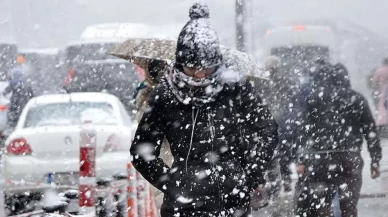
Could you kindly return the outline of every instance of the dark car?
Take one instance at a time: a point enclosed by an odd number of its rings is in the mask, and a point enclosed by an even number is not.
[[[14,67],[17,59],[18,49],[16,44],[10,43],[1,43],[0,41],[0,81],[4,81],[7,80],[7,74],[11,68],[12,69]]]
[[[118,97],[120,100],[126,107],[128,111],[132,110],[130,101],[131,101],[135,90],[139,82],[139,80],[136,69],[134,64],[124,60],[117,59],[115,60],[101,60],[85,61],[74,66],[72,73],[68,74],[66,84],[64,87],[67,92],[100,92],[105,91]]]
[[[264,52],[265,56],[274,55],[278,57],[282,60],[282,70],[285,75],[296,82],[301,79],[306,79],[312,64],[318,59],[324,59],[336,62],[338,54],[337,55],[338,49],[336,43],[336,39],[333,32],[329,26],[311,25],[298,25],[294,26],[288,26],[276,27],[268,30],[262,41],[264,48]]]
[[[310,68],[317,59],[324,59],[329,60],[330,58],[329,48],[324,46],[303,45],[305,46],[294,46],[280,47],[272,48],[270,54],[280,57],[282,61],[282,65],[283,71],[287,77],[295,79],[295,80],[302,79],[308,76]]]
[[[58,49],[31,49],[29,50],[21,50],[18,54],[24,58],[24,63],[26,70],[26,79],[28,79],[34,91],[35,95],[40,95],[58,90],[61,86],[63,81],[63,77],[60,73],[58,65],[59,63]]]
[[[18,50],[17,45],[13,43],[1,43],[0,41],[0,130],[1,134],[6,128],[7,124],[7,116],[9,100],[8,96],[4,96],[3,94],[5,90],[8,85],[8,73],[11,69],[15,67],[17,58]],[[0,135],[0,148],[1,148],[3,144],[2,135]]]
[[[66,46],[60,53],[60,68],[62,79],[66,77],[65,81],[62,80],[64,86],[68,85],[69,79],[72,75],[76,65],[81,64],[86,61],[94,61],[101,60],[118,59],[111,55],[106,54],[107,51],[113,48],[118,45],[121,41],[115,41],[83,40],[85,41],[73,42]]]
[[[78,42],[74,42],[68,45],[63,51],[62,56],[66,70],[68,70],[76,64],[81,63],[85,61],[97,60],[116,59],[116,57],[106,54],[107,51],[113,48],[118,45],[121,41],[82,41]]]

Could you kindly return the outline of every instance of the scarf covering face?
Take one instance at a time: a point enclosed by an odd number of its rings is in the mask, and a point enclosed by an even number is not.
[[[168,84],[172,92],[178,100],[182,103],[186,105],[193,104],[191,105],[201,106],[210,102],[214,102],[219,92],[221,92],[225,84],[221,81],[220,76],[225,67],[220,67],[211,75],[201,79],[188,76],[183,72],[179,70],[174,67],[167,76]]]

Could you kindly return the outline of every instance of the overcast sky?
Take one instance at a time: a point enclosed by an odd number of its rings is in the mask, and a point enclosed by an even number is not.
[[[62,47],[71,40],[76,40],[87,25],[104,22],[138,22],[154,24],[163,23],[185,23],[188,19],[188,9],[193,2],[199,2],[192,0],[65,0],[0,0],[0,25],[8,14],[11,18],[9,22],[14,38],[21,47]],[[332,19],[345,18],[377,33],[388,39],[388,23],[385,15],[388,10],[388,1],[379,0],[261,0],[249,0],[253,4],[249,9],[254,28],[261,28],[271,25],[278,25],[296,20],[313,19]],[[211,12],[211,22],[218,31],[223,44],[234,45],[235,41],[235,0],[201,0],[209,4]],[[4,7],[6,1],[9,3],[9,7]]]

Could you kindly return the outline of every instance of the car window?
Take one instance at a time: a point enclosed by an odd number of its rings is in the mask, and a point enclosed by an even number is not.
[[[76,69],[75,70],[74,76],[71,78],[71,82],[68,86],[68,90],[71,92],[99,92],[103,90],[105,85],[105,83],[102,79],[101,75],[97,69],[91,65],[84,64],[79,66],[78,65]]]
[[[113,63],[91,64],[82,64],[77,66],[73,77],[70,83],[67,88],[69,92],[100,92],[104,90],[113,95],[119,98],[121,102],[127,105],[132,98],[134,92],[137,86],[139,81],[133,64],[128,62],[129,63]]]
[[[74,102],[70,103],[57,103],[41,105],[34,106],[29,109],[24,126],[26,128],[38,127],[45,126],[58,126],[75,125],[79,125],[87,121],[91,121],[95,124],[105,124],[114,125],[118,124],[118,120],[115,114],[114,114],[112,105],[105,103],[83,102]]]
[[[113,59],[117,59],[113,56],[105,53],[109,50],[113,48],[118,44],[116,43],[89,43],[87,44],[82,44],[70,46],[66,48],[66,59],[71,62],[75,62],[77,63],[90,60],[98,60]]]
[[[285,47],[276,47],[271,49],[271,54],[280,57],[282,61],[283,72],[288,76],[308,76],[308,66],[318,58],[322,58],[329,59],[330,55],[329,48],[322,46],[289,46]]]

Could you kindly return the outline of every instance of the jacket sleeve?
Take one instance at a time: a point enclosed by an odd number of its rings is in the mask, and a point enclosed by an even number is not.
[[[242,163],[246,173],[249,187],[253,190],[260,184],[265,184],[264,175],[263,175],[267,168],[268,163],[272,158],[274,151],[278,144],[278,137],[277,124],[267,107],[262,102],[252,87],[253,84],[248,80],[241,86],[241,90],[239,95],[241,98],[240,114],[239,121],[240,122],[242,138],[245,150],[243,150]]]
[[[367,142],[368,151],[370,152],[370,156],[372,160],[372,163],[379,163],[382,157],[382,151],[378,134],[376,125],[371,111],[367,101],[363,98],[361,102],[362,110],[361,118],[360,118],[362,130],[365,138]]]
[[[31,100],[34,96],[35,98],[35,95],[33,90],[30,86],[28,90],[29,97]]]
[[[7,95],[12,92],[11,86],[9,85],[4,89],[3,94],[3,95]]]
[[[163,89],[156,87],[151,94],[147,108],[138,126],[130,151],[133,165],[140,174],[149,182],[158,189],[165,193],[166,187],[165,185],[168,180],[168,174],[170,173],[170,169],[163,161],[160,157],[160,153],[162,142],[165,137],[166,125],[165,119],[163,112],[163,104],[162,99]]]

